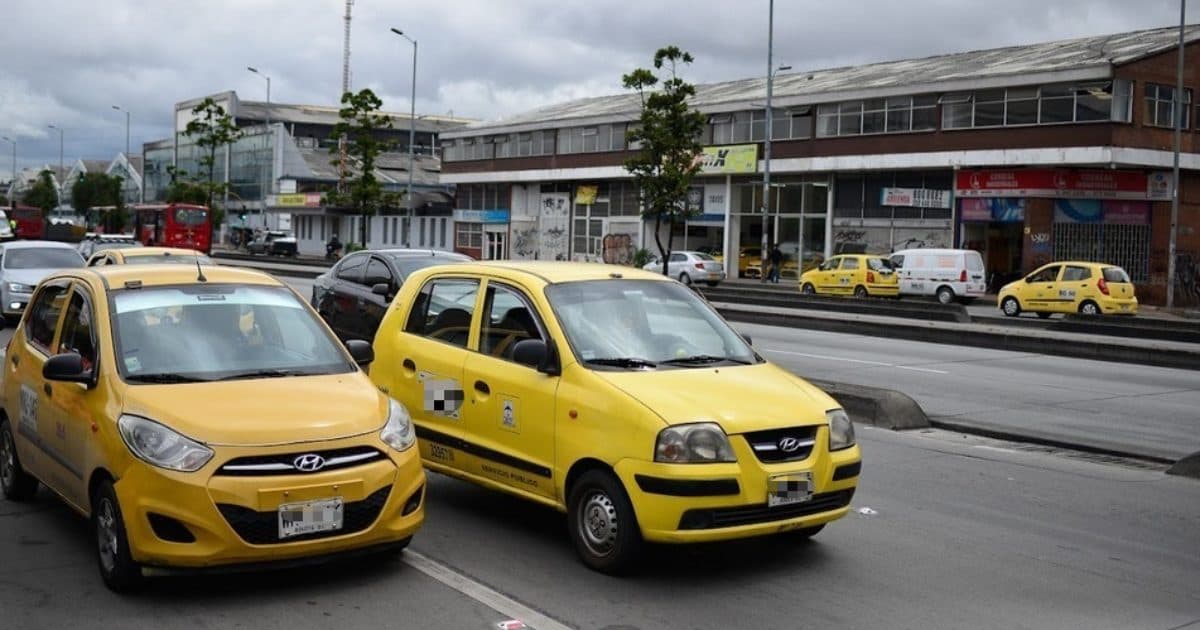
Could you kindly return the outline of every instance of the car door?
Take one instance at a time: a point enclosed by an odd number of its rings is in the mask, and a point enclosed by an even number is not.
[[[668,273],[670,277],[678,279],[685,268],[687,260],[687,255],[678,252],[674,252],[669,256]]]
[[[358,290],[359,296],[359,315],[356,319],[353,328],[358,338],[369,341],[373,340],[380,323],[387,310],[390,300],[390,296],[394,295],[398,286],[388,265],[383,259],[377,256],[371,256],[366,267],[362,287]],[[388,292],[384,296],[374,293],[374,286],[383,284],[388,286]]]
[[[842,256],[836,256],[829,259],[820,265],[814,277],[814,283],[819,293],[831,293],[834,289],[835,281],[835,274],[841,263]]]
[[[42,377],[42,370],[54,347],[59,321],[63,312],[70,286],[67,280],[43,283],[32,299],[26,312],[23,327],[11,341],[6,359],[5,399],[13,402],[8,410],[15,413],[15,437],[20,459],[32,474],[55,491],[65,496],[67,489],[74,485],[72,479],[82,475],[80,468],[66,459],[65,449],[59,447],[54,417],[49,408],[50,395],[54,388]]]
[[[427,462],[463,471],[471,465],[468,459],[470,451],[463,444],[462,408],[464,399],[463,368],[470,351],[472,325],[480,292],[480,280],[473,278],[444,278],[434,277],[423,286],[409,309],[404,329],[399,340],[387,340],[398,348],[399,368],[395,372],[398,376],[388,387],[388,393],[406,406],[412,415],[420,442],[421,456]]]
[[[859,258],[852,256],[844,256],[835,274],[834,291],[839,294],[852,294],[856,284],[860,284],[857,279],[861,265]]]
[[[468,355],[463,372],[467,400],[463,407],[463,419],[467,441],[474,447],[475,455],[471,460],[478,468],[471,472],[518,490],[552,498],[556,496],[552,471],[555,452],[555,397],[560,378],[544,374],[533,368],[513,362],[512,355],[515,345],[526,338],[549,342],[543,320],[526,291],[512,284],[491,280],[486,283],[481,315],[478,319],[478,351]]]
[[[1096,297],[1095,280],[1091,269],[1085,266],[1068,264],[1064,266],[1060,279],[1057,285],[1055,307],[1055,311],[1070,313],[1077,312],[1080,304],[1083,300]]]
[[[332,286],[322,298],[318,310],[342,340],[353,338],[353,318],[357,316],[358,308],[357,296],[354,287],[360,287],[370,255],[363,253],[355,253],[340,261],[332,278]]]
[[[1036,310],[1044,312],[1050,312],[1056,309],[1056,304],[1052,303],[1051,299],[1057,299],[1056,287],[1062,266],[1055,264],[1042,267],[1026,278],[1025,292],[1028,296],[1027,300],[1022,300],[1028,303],[1027,310]]]

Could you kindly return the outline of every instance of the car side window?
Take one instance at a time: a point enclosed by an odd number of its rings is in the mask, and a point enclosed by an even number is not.
[[[686,255],[679,253],[672,253],[670,257],[669,262],[681,262],[686,260]]]
[[[855,270],[859,269],[859,260],[856,258],[843,258],[841,269],[844,270]]]
[[[394,287],[393,277],[385,262],[377,258],[371,257],[365,271],[365,277],[362,283],[368,287],[372,287],[378,284],[387,284]]]
[[[465,348],[468,346],[469,335],[479,289],[479,281],[463,279],[445,279],[432,281],[424,287],[414,302],[406,327],[406,332],[441,341]]]
[[[364,255],[350,256],[342,262],[337,271],[337,278],[340,280],[353,283],[361,283],[364,270],[368,261],[368,256]]]
[[[518,342],[528,339],[545,340],[533,308],[529,300],[517,290],[501,284],[489,283],[486,296],[480,335],[480,352],[499,358],[511,360],[513,349]]]
[[[98,255],[94,255],[90,257],[87,263],[87,266],[97,266],[102,264],[106,264],[106,258]]]
[[[891,263],[894,269],[898,269],[902,268],[904,263],[905,257],[901,255],[897,256],[893,256],[891,259]]]
[[[80,355],[85,370],[90,370],[95,366],[97,357],[92,307],[82,291],[77,288],[72,294],[63,322],[56,354],[69,353],[75,353]]]
[[[1030,282],[1054,282],[1057,278],[1061,267],[1056,265],[1042,269],[1030,277]]]
[[[1085,267],[1075,266],[1067,266],[1064,271],[1062,281],[1081,281],[1088,280],[1091,276],[1091,270]]]
[[[25,328],[28,341],[49,355],[58,322],[65,300],[68,286],[63,285],[45,285],[30,304]]]

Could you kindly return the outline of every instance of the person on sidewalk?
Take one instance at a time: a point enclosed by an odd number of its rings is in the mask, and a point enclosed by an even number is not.
[[[783,256],[778,244],[774,244],[769,254],[770,269],[768,281],[778,283],[780,278]]]

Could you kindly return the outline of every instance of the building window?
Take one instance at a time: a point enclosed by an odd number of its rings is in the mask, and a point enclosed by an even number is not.
[[[483,227],[483,223],[456,223],[456,248],[482,249]]]
[[[1176,87],[1149,83],[1146,85],[1145,100],[1146,107],[1145,111],[1144,124],[1150,126],[1173,128],[1175,123],[1174,113]],[[1184,105],[1182,109],[1182,128],[1186,129],[1190,126],[1188,112],[1190,108],[1192,89],[1185,89],[1182,101]]]
[[[936,129],[936,97],[929,95],[917,96],[907,96],[865,100],[822,105],[817,108],[817,137],[826,137],[926,131]]]

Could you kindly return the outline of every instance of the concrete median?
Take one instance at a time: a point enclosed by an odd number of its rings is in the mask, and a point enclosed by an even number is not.
[[[1190,455],[1179,460],[1167,470],[1167,474],[1200,479],[1200,451]]]
[[[840,403],[853,421],[894,430],[908,430],[930,427],[929,419],[918,403],[910,397],[898,391],[879,388],[817,380],[809,380],[813,384],[822,389]]]

